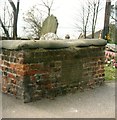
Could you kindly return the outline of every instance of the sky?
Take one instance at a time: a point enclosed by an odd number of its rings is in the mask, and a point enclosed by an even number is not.
[[[81,8],[81,4],[86,2],[84,1],[86,0],[54,0],[54,2],[51,13],[52,14],[56,16],[58,20],[59,25],[58,26],[57,33],[58,37],[63,38],[64,38],[65,35],[68,34],[72,37],[70,38],[78,38],[78,37],[80,33],[76,28],[75,26],[76,22],[76,18],[77,20],[80,16],[80,14],[78,14],[82,11]],[[21,37],[25,37],[25,33],[26,34],[23,29],[23,28],[25,25],[25,23],[23,19],[23,14],[24,14],[29,10],[35,5],[39,7],[37,8],[42,10],[44,9],[46,9],[39,5],[41,2],[41,0],[20,0],[20,6],[18,22],[18,36]],[[104,22],[105,2],[107,0],[102,0],[102,4],[101,7],[102,9],[99,14],[98,19],[96,30],[96,31],[102,29],[103,29]],[[0,12],[3,11],[4,1],[8,1],[6,0],[0,0],[0,5],[3,7],[0,7]],[[17,0],[12,0],[16,3]],[[4,14],[0,13],[1,16]],[[77,23],[80,24],[82,23]]]

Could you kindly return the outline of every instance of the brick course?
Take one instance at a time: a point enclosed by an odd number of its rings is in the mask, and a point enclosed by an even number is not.
[[[104,51],[105,47],[103,46],[92,46],[88,47],[73,47],[62,49],[33,49],[15,50],[11,50],[3,49],[0,53],[0,58],[1,56],[0,63],[1,63],[0,68],[2,71],[2,91],[5,93],[14,95],[17,98],[19,98],[26,102],[34,101],[45,97],[50,98],[52,99],[58,95],[67,94],[65,93],[73,92],[77,90],[82,90],[90,88],[94,88],[95,86],[103,84],[104,80]]]

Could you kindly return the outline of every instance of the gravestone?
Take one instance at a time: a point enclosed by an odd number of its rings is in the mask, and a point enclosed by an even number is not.
[[[47,33],[55,33],[56,35],[58,25],[58,21],[56,17],[52,15],[50,16],[48,16],[43,23],[41,33],[41,35],[45,35]]]

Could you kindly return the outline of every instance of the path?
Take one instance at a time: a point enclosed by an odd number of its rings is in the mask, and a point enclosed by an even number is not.
[[[16,99],[13,97],[3,94],[2,97],[2,113],[3,111],[2,117],[5,118],[115,118],[115,83],[113,82],[109,83],[106,83],[104,86],[98,87],[93,90],[91,90],[83,92],[79,92],[79,91],[74,94],[68,94],[65,96],[60,96],[58,97],[54,100],[45,99],[37,101],[38,102],[33,102],[26,104],[25,104],[21,101]]]

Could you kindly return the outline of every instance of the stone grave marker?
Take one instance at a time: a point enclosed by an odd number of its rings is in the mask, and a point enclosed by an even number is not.
[[[56,17],[52,15],[50,16],[48,16],[43,23],[41,33],[41,35],[45,35],[47,33],[55,33],[56,35],[58,25],[58,21]]]

